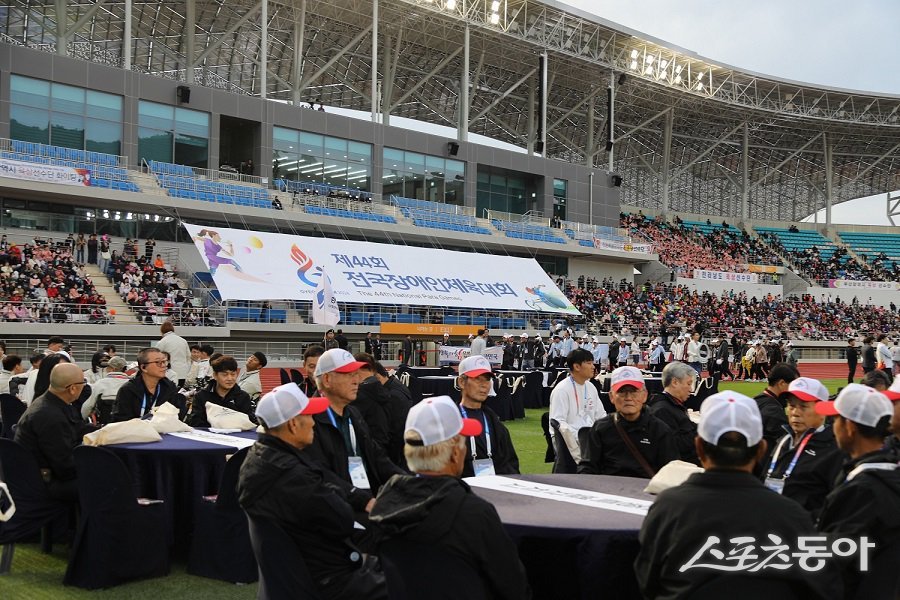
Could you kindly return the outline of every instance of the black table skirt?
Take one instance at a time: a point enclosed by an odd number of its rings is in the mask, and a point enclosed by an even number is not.
[[[516,544],[536,600],[617,598],[625,600],[641,598],[632,566],[639,550],[638,534],[644,517],[623,512],[598,509],[570,503],[472,487],[475,493],[491,502],[495,506],[506,529]],[[650,500],[655,497],[642,492],[648,480],[622,477],[560,474],[511,476],[517,479]]]

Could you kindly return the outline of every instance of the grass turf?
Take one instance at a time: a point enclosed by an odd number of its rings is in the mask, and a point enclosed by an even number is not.
[[[36,544],[18,544],[16,548],[11,574],[0,576],[0,600],[74,600],[94,598],[106,598],[118,600],[159,600],[189,597],[193,600],[251,600],[256,597],[257,585],[236,585],[188,575],[182,565],[174,564],[169,577],[134,582],[103,591],[89,591],[63,586],[61,582],[65,571],[67,547],[58,543],[51,555],[42,554]],[[547,409],[527,409],[525,419],[505,423],[509,430],[519,458],[521,473],[550,473],[551,463],[545,463],[546,442],[540,426],[540,417]],[[741,382],[726,382],[719,385],[721,390],[731,389],[752,397],[765,389],[765,383]],[[841,378],[822,381],[832,394],[846,382]]]

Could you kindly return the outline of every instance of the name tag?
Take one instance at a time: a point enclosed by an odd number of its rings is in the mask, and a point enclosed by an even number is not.
[[[784,479],[778,478],[767,477],[764,482],[765,487],[781,495],[783,492],[785,481]]]
[[[492,459],[489,458],[485,459],[477,459],[473,461],[473,469],[476,477],[485,476],[491,476],[495,475],[495,471]]]
[[[361,457],[353,456],[348,458],[349,472],[352,484],[354,487],[362,489],[369,489],[371,488],[363,462]]]

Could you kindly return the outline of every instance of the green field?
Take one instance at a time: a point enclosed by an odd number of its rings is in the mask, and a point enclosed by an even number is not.
[[[57,544],[52,555],[43,555],[35,544],[20,544],[16,548],[11,575],[0,576],[0,599],[7,600],[107,598],[118,600],[160,600],[189,597],[193,600],[253,600],[256,596],[256,584],[239,586],[192,576],[185,573],[184,566],[176,564],[168,577],[123,585],[107,591],[93,592],[65,587],[61,584],[66,565],[66,546]],[[526,473],[550,473],[551,463],[545,463],[546,442],[540,427],[541,414],[547,409],[527,409],[525,419],[507,423],[519,457],[521,472]],[[752,397],[764,390],[765,384],[738,382],[719,385],[721,390],[732,389]],[[845,383],[845,379],[822,380],[832,393]]]

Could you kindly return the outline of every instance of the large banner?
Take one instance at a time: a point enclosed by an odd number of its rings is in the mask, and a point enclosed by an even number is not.
[[[625,242],[594,237],[593,242],[595,248],[633,253],[652,254],[652,245],[640,243]]]
[[[0,158],[0,176],[49,183],[80,186],[90,186],[91,170],[60,166],[39,164],[27,162],[10,160]]]
[[[832,279],[828,281],[828,288],[852,289],[873,290],[900,290],[900,283],[895,282],[875,281],[838,280]]]
[[[746,283],[759,283],[759,278],[758,274],[752,273],[737,273],[714,271],[695,269],[693,272],[693,279],[698,280],[721,281],[726,281]]]
[[[470,347],[439,346],[439,362],[442,364],[457,364],[470,355]],[[500,365],[503,361],[503,346],[494,346],[487,348],[482,355],[493,365]]]
[[[334,296],[339,302],[466,307],[489,309],[551,312],[576,315],[581,314],[559,290],[535,260],[502,256],[324,238],[316,238],[233,229],[220,227],[208,228],[184,223],[214,280],[223,300],[272,300],[277,299],[312,300],[320,279],[325,273],[330,277]]]
[[[749,272],[753,273],[774,274],[782,274],[786,271],[783,266],[768,265],[748,264],[747,267]]]

